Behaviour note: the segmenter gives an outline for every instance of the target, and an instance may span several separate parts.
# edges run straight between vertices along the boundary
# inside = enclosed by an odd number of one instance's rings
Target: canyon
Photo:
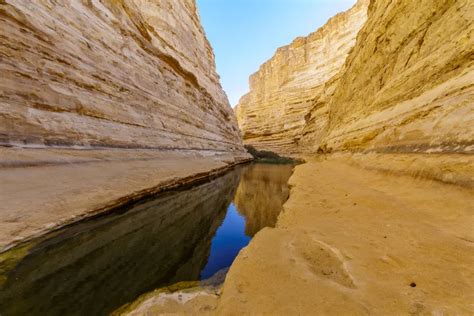
[[[474,271],[469,262],[473,261],[474,157],[474,3],[470,1],[373,1],[360,1],[350,10],[334,18],[314,34],[326,32],[328,42],[335,40],[329,29],[338,34],[348,34],[340,30],[360,24],[348,21],[366,18],[359,10],[367,10],[367,18],[353,42],[339,36],[336,46],[353,45],[338,61],[315,52],[313,62],[318,68],[298,67],[305,59],[295,53],[281,59],[281,51],[297,51],[298,43],[309,41],[312,35],[281,49],[250,78],[250,92],[239,101],[236,111],[245,143],[261,150],[271,150],[283,155],[305,157],[306,163],[297,167],[290,180],[291,192],[275,229],[265,229],[242,251],[230,270],[215,307],[216,314],[233,315],[250,313],[263,314],[346,314],[356,315],[377,314],[452,314],[469,315],[472,311]],[[315,90],[306,95],[300,91],[297,82],[306,76],[314,79],[308,82]],[[332,65],[335,69],[326,77],[322,76]],[[315,78],[324,78],[319,84]],[[346,22],[337,24],[338,18]]]
[[[0,0],[0,299],[0,309],[11,315],[39,311],[63,314],[75,301],[68,293],[79,293],[87,305],[76,311],[88,313],[99,297],[101,313],[136,315],[166,313],[212,315],[400,314],[471,315],[474,298],[474,22],[474,4],[471,0],[409,1],[358,0],[352,8],[331,18],[320,29],[281,48],[249,78],[250,89],[233,111],[219,82],[213,52],[200,21],[195,0],[82,0],[62,2]],[[238,253],[221,284],[197,281],[212,249],[211,242],[232,202],[245,218],[245,235],[253,240]],[[243,145],[301,160],[302,164],[281,166],[276,173],[273,165],[250,165],[240,174],[222,172],[253,159]],[[26,304],[8,304],[20,291],[32,291]],[[49,300],[53,292],[65,295],[57,305]],[[155,278],[167,281],[165,288],[156,288]],[[156,248],[155,240],[164,241],[164,245]],[[125,266],[131,274],[120,276]],[[51,265],[36,265],[50,259]],[[62,285],[63,276],[71,282]]]
[[[474,135],[473,40],[473,4],[468,1],[442,1],[435,4],[398,1],[386,4],[381,1],[359,1],[352,9],[336,16],[317,31],[305,38],[298,38],[291,45],[278,49],[274,57],[261,66],[260,70],[250,77],[250,92],[240,99],[236,112],[245,143],[260,149],[291,155],[338,151],[472,153]]]
[[[214,57],[199,21],[194,1],[80,1],[63,4],[47,4],[40,2],[20,1],[2,2],[2,65],[0,132],[2,145],[99,147],[169,149],[195,149],[232,152],[241,150],[239,135],[232,112],[215,70]]]
[[[321,104],[321,100],[336,83],[338,74],[355,43],[357,34],[366,21],[368,1],[360,1],[352,8],[346,12],[340,13],[332,18],[321,28],[306,37],[300,37],[294,40],[290,45],[278,48],[274,56],[262,65],[258,71],[249,78],[250,92],[242,97],[235,109],[239,125],[245,143],[261,150],[268,150],[282,154],[293,154],[299,151],[298,143],[306,141],[301,139],[310,121],[313,125],[317,124],[319,130],[323,129],[325,119],[328,115],[328,107]],[[309,117],[313,111],[316,117]],[[317,134],[322,131],[311,131]]]

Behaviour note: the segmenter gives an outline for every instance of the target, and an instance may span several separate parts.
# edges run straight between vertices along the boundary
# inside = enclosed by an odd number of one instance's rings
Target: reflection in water
[[[241,178],[234,200],[238,210],[246,219],[245,233],[252,238],[259,230],[265,227],[274,227],[282,206],[289,196],[289,189],[287,183],[292,173],[293,165],[257,164],[252,164],[244,168],[241,174]]]
[[[227,214],[222,225],[218,229],[216,234],[212,241],[210,256],[209,256],[207,264],[201,273],[201,279],[205,279],[209,278],[221,269],[229,267],[239,252],[241,248],[245,247],[250,242],[250,237],[245,234],[244,230],[245,224],[245,220],[237,211],[234,205],[232,203],[228,209]]]
[[[240,249],[248,244],[250,238],[261,228],[274,225],[282,204],[288,196],[287,181],[291,173],[291,165],[262,165],[256,164],[238,168],[212,181],[189,189],[170,192],[138,203],[127,210],[100,217],[74,225],[36,241],[25,247],[0,254],[0,315],[105,315],[142,294],[162,286],[182,281],[192,281],[208,277],[231,264]]]
[[[184,280],[197,280],[201,269],[207,258],[212,237],[222,221],[239,180],[239,173],[232,172],[213,181],[185,191],[170,193],[153,200],[147,201],[134,207],[124,214],[115,214],[87,222],[65,230],[58,235],[39,243],[32,248],[27,256],[8,274],[8,278],[0,291],[0,315],[103,315],[132,300],[142,293],[166,284]]]

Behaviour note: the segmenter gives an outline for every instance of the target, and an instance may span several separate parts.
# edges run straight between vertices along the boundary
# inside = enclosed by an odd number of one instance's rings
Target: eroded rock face
[[[334,82],[356,40],[356,35],[365,22],[368,0],[361,0],[351,9],[332,18],[321,28],[308,36],[295,39],[290,45],[279,48],[274,56],[260,67],[259,71],[250,77],[250,92],[241,99],[236,110],[238,120],[245,142],[258,148],[285,154],[299,151],[298,144],[303,134],[303,130],[311,117],[311,113],[316,111],[318,118],[327,117],[327,106],[322,106],[316,101],[326,93],[325,85]],[[318,121],[315,126],[325,125],[326,121]]]
[[[20,0],[16,1],[7,0],[0,3],[0,142],[5,145],[43,145],[197,149],[221,151],[243,151],[235,118],[215,70],[214,55],[202,29],[194,0],[165,0],[161,1],[143,0],[81,0],[53,2]]]
[[[474,152],[474,23],[474,3],[468,0],[452,1],[435,1],[417,2],[405,0],[387,2],[378,0],[370,3],[367,23],[359,34],[356,46],[349,56],[338,84],[330,103],[330,127],[324,143],[335,149],[374,149],[380,151],[407,151]]]
[[[315,58],[319,61],[310,68],[302,69],[298,76],[301,80],[286,81],[288,69],[298,69],[292,66],[302,58],[291,53],[285,63],[288,67],[279,67],[276,61],[280,59],[281,51],[270,61],[263,65],[258,78],[258,88],[255,74],[251,79],[251,93],[243,98],[237,111],[239,123],[243,129],[245,142],[260,148],[285,153],[304,153],[325,152],[333,150],[356,150],[388,152],[473,152],[474,128],[474,39],[474,2],[466,0],[456,1],[418,2],[402,0],[388,2],[377,0],[372,0],[369,5],[367,21],[357,36],[356,44],[348,55],[342,54],[337,41],[333,43],[331,33],[325,34],[321,41],[330,43],[329,55],[319,54],[314,51],[308,51],[307,59]],[[364,15],[354,9],[364,4],[360,2],[344,15],[349,22],[344,26],[356,34],[356,27]],[[313,83],[319,80],[323,84],[316,89]],[[282,93],[286,99],[280,103],[274,100],[282,98]],[[343,68],[336,67],[331,71],[326,70],[337,64]],[[319,31],[330,27],[331,22]],[[353,41],[346,41],[347,45],[352,45]],[[272,76],[261,75],[266,72]]]

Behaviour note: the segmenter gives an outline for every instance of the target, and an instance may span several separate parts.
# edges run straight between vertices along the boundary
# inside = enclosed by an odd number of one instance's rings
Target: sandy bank
[[[21,242],[76,221],[106,211],[123,204],[166,189],[204,179],[224,171],[235,164],[243,162],[249,159],[247,155],[200,151],[172,151],[109,149],[81,150],[57,149],[0,148],[0,252]]]
[[[266,229],[260,232],[247,248],[240,253],[227,277],[217,311],[221,314],[267,313],[272,314],[406,314],[410,313],[469,314],[473,311],[474,291],[474,217],[474,194],[470,189],[438,182],[365,170],[336,161],[321,161],[313,160],[297,167],[290,181],[293,188],[275,229]]]

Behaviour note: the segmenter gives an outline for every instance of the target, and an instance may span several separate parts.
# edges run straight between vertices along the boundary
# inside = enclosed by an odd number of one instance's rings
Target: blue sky
[[[216,58],[217,70],[221,77],[221,83],[228,96],[232,106],[236,105],[240,97],[248,91],[248,76],[258,70],[262,63],[271,58],[278,47],[289,44],[296,36],[304,36],[314,31],[337,13],[349,9],[357,0],[197,0],[201,18],[207,36],[213,48]]]

